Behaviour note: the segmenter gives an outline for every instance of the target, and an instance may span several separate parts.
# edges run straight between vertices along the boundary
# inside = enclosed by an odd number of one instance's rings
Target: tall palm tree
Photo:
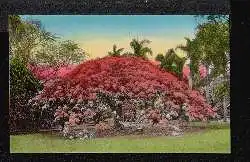
[[[169,49],[165,54],[166,55],[160,54],[159,53],[156,57],[156,60],[161,62],[161,67],[167,70],[171,71],[175,73],[181,78],[182,78],[182,71],[184,64],[186,60],[186,58],[180,58],[176,53],[173,48]]]
[[[175,60],[174,61],[177,66],[176,68],[176,72],[180,79],[181,78],[182,80],[183,68],[185,63],[187,59],[188,58],[184,57],[182,58],[177,55],[175,55]]]
[[[156,57],[156,60],[161,62],[161,67],[167,70],[175,72],[173,70],[172,64],[173,66],[174,61],[175,53],[173,49],[169,49],[165,54],[166,55],[160,54],[159,53]]]
[[[114,43],[113,47],[113,51],[108,52],[109,56],[121,56],[121,54],[124,49],[125,48],[121,48],[117,49],[117,47]]]
[[[195,40],[190,40],[190,39],[185,37],[186,43],[186,45],[179,45],[175,48],[178,49],[180,49],[186,52],[187,56],[190,60],[190,65],[189,63],[190,69],[190,76],[189,80],[191,87],[189,88],[192,88],[193,84],[197,82],[199,69],[199,55],[198,48],[197,48]]]
[[[172,48],[168,50],[165,55],[165,61],[166,67],[167,65],[170,69],[171,68],[175,60],[176,53],[175,52],[173,48]]]
[[[133,56],[141,57],[145,59],[149,58],[147,56],[147,54],[150,54],[152,56],[153,53],[151,48],[150,48],[145,45],[147,45],[152,41],[150,41],[146,39],[140,41],[137,39],[133,39],[130,43],[130,45],[133,50],[134,51]]]

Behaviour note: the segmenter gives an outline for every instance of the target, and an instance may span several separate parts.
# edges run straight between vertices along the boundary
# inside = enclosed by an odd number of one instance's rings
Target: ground
[[[176,137],[170,136],[152,137],[130,136],[124,136],[104,138],[99,138],[87,141],[82,140],[78,139],[72,140],[66,140],[61,137],[45,134],[39,133],[41,134],[15,135],[10,137],[10,153],[17,153],[21,152],[28,153],[36,153],[43,152],[47,153],[54,152],[60,153],[61,152],[67,153],[76,152],[140,152],[149,152],[182,153],[230,153],[230,129],[229,125],[208,124],[204,125],[199,123],[193,123],[193,127],[202,127],[206,128],[198,131],[186,133],[184,136]]]

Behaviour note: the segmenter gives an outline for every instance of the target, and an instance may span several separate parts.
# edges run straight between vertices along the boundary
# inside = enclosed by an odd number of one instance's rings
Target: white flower
[[[46,109],[47,108],[47,104],[45,104],[42,108],[42,110]]]
[[[64,110],[68,108],[65,104],[63,108]]]
[[[93,102],[91,101],[89,101],[90,108],[91,107],[93,106]]]
[[[32,99],[29,99],[28,102],[29,105],[32,101]]]
[[[167,114],[166,117],[168,120],[171,120],[171,118],[170,114]]]

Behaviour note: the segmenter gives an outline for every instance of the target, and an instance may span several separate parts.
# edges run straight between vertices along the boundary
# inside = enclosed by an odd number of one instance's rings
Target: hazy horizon
[[[173,15],[126,15],[122,16],[116,15],[106,15],[108,16],[100,15],[20,15],[24,19],[28,19],[30,18],[40,20],[47,31],[54,33],[61,37],[64,40],[72,40],[78,43],[86,52],[90,54],[90,59],[106,56],[108,51],[112,51],[113,44],[116,44],[120,48],[125,48],[124,52],[131,51],[129,44],[133,38],[148,39],[152,42],[149,45],[153,51],[152,59],[159,53],[165,53],[170,48],[174,48],[180,44],[185,44],[185,40],[184,37],[193,37],[195,32],[196,22],[193,15],[179,15],[181,16]],[[181,50],[176,52],[181,56],[185,55]]]

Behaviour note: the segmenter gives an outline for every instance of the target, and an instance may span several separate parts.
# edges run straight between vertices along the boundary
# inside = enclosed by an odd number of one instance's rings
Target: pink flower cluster
[[[205,66],[201,65],[200,65],[199,69],[199,73],[201,77],[201,78],[205,78],[207,74],[207,70]],[[189,75],[190,77],[190,69],[186,64],[183,68],[183,77],[186,81]]]
[[[40,66],[36,65],[28,65],[28,67],[34,74],[38,79],[45,81],[59,77],[63,77],[64,76],[72,70],[75,66],[62,66],[58,68],[46,66],[44,65],[42,66],[41,64]]]
[[[126,94],[131,99],[138,99],[146,101],[153,97],[157,92],[161,92],[165,93],[165,102],[171,101],[176,105],[180,105],[186,102],[189,106],[188,114],[190,118],[206,120],[207,118],[215,115],[215,113],[210,106],[205,101],[202,95],[197,91],[190,91],[186,82],[180,80],[174,75],[161,69],[156,65],[149,61],[136,57],[112,57],[108,56],[108,57],[101,58],[84,62],[76,67],[68,73],[58,79],[53,80],[50,84],[46,84],[42,92],[38,97],[39,99],[50,98],[71,98],[74,100],[96,100],[96,93],[100,90],[113,94],[117,93]]]

